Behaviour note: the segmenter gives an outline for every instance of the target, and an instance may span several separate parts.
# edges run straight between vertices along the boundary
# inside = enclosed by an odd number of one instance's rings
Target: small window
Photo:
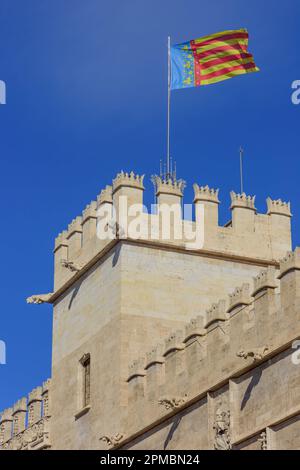
[[[82,407],[84,408],[90,405],[90,354],[85,354],[80,361],[81,365],[81,369],[82,381],[81,380],[82,388]]]

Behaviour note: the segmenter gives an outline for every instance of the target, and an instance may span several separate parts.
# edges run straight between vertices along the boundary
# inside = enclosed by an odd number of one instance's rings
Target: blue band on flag
[[[171,47],[171,89],[177,89],[191,87],[195,86],[194,81],[194,60],[193,53],[191,49],[190,42],[187,42]]]

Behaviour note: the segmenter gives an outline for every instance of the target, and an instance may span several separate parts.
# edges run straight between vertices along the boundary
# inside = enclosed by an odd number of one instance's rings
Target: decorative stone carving
[[[245,208],[256,211],[255,204],[255,200],[256,196],[248,196],[244,193],[240,194],[236,193],[233,191],[230,192],[231,200],[231,209],[233,209],[236,207]]]
[[[67,239],[68,233],[66,230],[58,234],[55,240],[55,245],[54,252],[59,248],[62,246],[68,247],[68,241]]]
[[[136,174],[132,171],[129,173],[124,173],[122,170],[116,177],[113,181],[113,194],[119,187],[123,186],[132,187],[139,189],[144,189],[143,182],[145,174],[140,176],[141,175]]]
[[[181,330],[177,330],[177,331],[172,333],[167,339],[165,342],[165,346],[166,350],[164,354],[164,356],[165,356],[170,353],[170,352],[183,350],[186,347],[183,343],[183,333]]]
[[[206,329],[211,325],[216,322],[220,321],[224,322],[227,318],[226,311],[226,301],[221,299],[218,303],[214,303],[206,312],[206,322],[205,327]]]
[[[189,339],[201,336],[205,336],[206,335],[206,331],[204,327],[204,316],[200,315],[192,319],[186,326],[185,331],[185,336],[184,343],[186,343]]]
[[[276,214],[283,215],[290,217],[292,216],[290,208],[290,202],[285,202],[280,199],[276,200],[272,200],[269,196],[266,201],[267,203],[267,213],[268,215],[272,214]]]
[[[145,367],[145,358],[143,357],[137,360],[133,361],[131,365],[129,367],[129,376],[127,380],[128,381],[129,381],[134,378],[139,377],[143,377],[147,374],[146,373],[144,369]]]
[[[289,271],[298,270],[300,270],[300,247],[298,247],[293,251],[295,252],[288,252],[286,256],[281,260],[280,261],[280,274],[279,278],[280,278],[286,273]]]
[[[206,201],[213,202],[219,204],[220,202],[218,197],[219,191],[219,189],[208,188],[210,187],[208,185],[199,187],[199,185],[195,183],[193,186],[194,192],[194,203],[198,202],[199,201]]]
[[[232,294],[229,295],[229,307],[227,311],[229,313],[236,307],[250,305],[252,301],[252,299],[250,295],[250,286],[248,283],[244,283],[241,287],[237,287]]]
[[[214,425],[212,426],[215,431],[215,437],[214,448],[217,450],[231,450],[230,431],[230,411],[219,408],[216,412]]]
[[[156,177],[156,196],[158,196],[161,194],[170,194],[182,197],[185,186],[185,182],[182,180],[177,180],[171,179],[165,180],[159,177]]]
[[[267,346],[263,346],[263,347],[252,349],[254,350],[250,350],[246,351],[242,350],[237,353],[237,356],[242,358],[246,359],[249,357],[253,358],[254,363],[255,362],[263,359],[264,356],[268,353],[269,349],[269,347]]]
[[[82,266],[74,263],[73,261],[61,260],[61,265],[65,268],[69,269],[72,272],[77,272],[81,270],[82,268]]]
[[[43,294],[39,294],[33,295],[27,298],[26,301],[29,304],[35,304],[50,303],[49,301],[53,294],[53,292],[49,292],[51,293]]]
[[[30,450],[36,448],[41,449],[50,447],[49,436],[49,431],[47,427],[49,422],[49,418],[43,418],[15,436],[1,446],[0,445],[1,450]]]
[[[72,234],[77,233],[75,232],[82,233],[82,218],[81,216],[77,216],[76,218],[72,220],[70,224],[68,225],[67,238],[70,238]]]
[[[268,450],[267,439],[267,435],[266,431],[264,431],[260,434],[260,438],[259,436],[258,441],[260,442],[261,446],[261,450]]]
[[[91,203],[87,205],[82,214],[82,224],[84,224],[88,219],[92,218],[96,219],[97,215],[96,211],[97,207],[97,205],[96,201],[91,201]]]
[[[159,343],[159,344],[152,348],[152,350],[146,353],[146,365],[145,369],[149,368],[151,365],[158,364],[162,364],[165,362],[165,358],[163,356],[163,351],[164,347],[163,344]]]
[[[103,189],[99,195],[97,197],[97,207],[98,207],[103,204],[106,203],[112,204],[113,200],[112,199],[112,186],[108,185],[107,185],[105,189]]]
[[[252,295],[254,296],[255,295],[264,289],[269,288],[275,289],[277,286],[275,278],[275,267],[271,266],[270,266],[265,270],[261,271],[257,276],[253,278],[254,280],[254,290]]]
[[[100,440],[106,443],[108,447],[113,447],[117,445],[124,437],[124,434],[120,433],[117,433],[116,435],[110,436],[105,435],[101,436],[99,440]]]
[[[187,394],[185,394],[184,397],[164,398],[159,400],[158,403],[163,406],[164,406],[166,410],[172,410],[177,409],[184,405],[186,403],[187,399]]]

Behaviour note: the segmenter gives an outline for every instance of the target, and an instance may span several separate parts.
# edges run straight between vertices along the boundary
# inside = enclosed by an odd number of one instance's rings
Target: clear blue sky
[[[159,160],[165,153],[167,64],[166,59],[167,35],[171,35],[173,43],[185,41],[222,30],[246,27],[250,34],[250,49],[261,72],[206,87],[175,91],[172,97],[172,155],[177,161],[179,175],[188,181],[185,202],[192,201],[192,182],[220,187],[222,223],[229,218],[229,190],[239,190],[238,148],[242,144],[245,148],[245,189],[248,194],[257,194],[257,208],[264,212],[266,196],[291,200],[294,217],[293,233],[294,245],[300,244],[299,173],[299,138],[300,106],[291,105],[291,82],[300,78],[300,4],[299,0],[209,0],[115,0],[111,2],[100,0],[0,0],[0,78],[7,83],[7,105],[0,106],[1,192],[1,311],[0,338],[7,342],[7,365],[0,367],[0,410],[26,394],[50,375],[52,314],[51,307],[26,305],[25,299],[29,294],[51,292],[53,279],[52,254],[54,238],[100,191],[120,169],[146,173],[149,201],[153,193],[148,177],[159,168]]]

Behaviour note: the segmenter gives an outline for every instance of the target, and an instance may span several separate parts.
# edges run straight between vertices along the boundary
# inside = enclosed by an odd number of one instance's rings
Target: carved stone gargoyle
[[[73,263],[75,262],[65,260],[61,260],[61,265],[66,268],[68,269],[72,272],[77,272],[81,270],[82,268],[82,266],[75,264]]]
[[[52,297],[53,293],[51,292],[52,293],[43,294],[39,294],[33,295],[27,298],[26,301],[29,304],[36,304],[49,303],[50,298]]]
[[[185,397],[173,398],[164,398],[159,400],[158,403],[163,406],[164,406],[166,410],[172,409],[173,410],[179,408],[185,403],[187,399],[187,395],[183,396]]]
[[[237,356],[242,358],[246,359],[249,357],[253,358],[254,363],[255,362],[261,360],[266,355],[269,350],[269,347],[265,345],[261,347],[246,351],[242,350],[237,353]]]
[[[118,433],[113,436],[109,436],[103,435],[98,439],[106,443],[108,447],[113,447],[116,445],[123,439],[124,435],[122,433]]]

